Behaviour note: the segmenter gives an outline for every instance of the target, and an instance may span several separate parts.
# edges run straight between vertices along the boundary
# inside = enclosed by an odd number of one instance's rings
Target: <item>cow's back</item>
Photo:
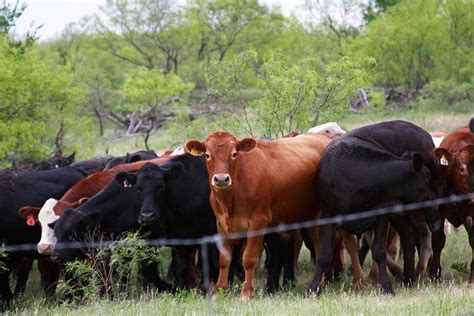
[[[2,219],[0,233],[0,239],[7,239],[8,243],[15,242],[23,242],[32,238],[39,240],[39,227],[33,227],[27,226],[24,220],[18,215],[18,211],[21,207],[29,205],[41,207],[48,198],[59,198],[73,185],[85,176],[83,172],[73,167],[62,167],[64,168],[42,171],[36,171],[26,172],[21,174],[7,182],[3,182],[0,186],[0,215]]]

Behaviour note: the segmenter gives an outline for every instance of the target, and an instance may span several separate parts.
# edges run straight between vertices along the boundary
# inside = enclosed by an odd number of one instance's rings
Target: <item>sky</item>
[[[78,21],[83,17],[98,13],[100,6],[105,4],[107,0],[24,0],[27,6],[27,8],[22,16],[18,20],[14,29],[15,35],[20,37],[26,33],[31,27],[31,25],[37,26],[42,25],[37,33],[42,41],[58,37],[67,24]],[[305,0],[261,0],[261,2],[269,5],[280,4],[285,14],[289,14],[301,8],[305,4]],[[15,0],[7,0],[7,2],[14,4]]]

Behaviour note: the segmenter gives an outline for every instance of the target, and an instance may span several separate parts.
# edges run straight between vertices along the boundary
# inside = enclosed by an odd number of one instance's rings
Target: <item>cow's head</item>
[[[408,167],[404,179],[405,179],[404,184],[400,189],[404,192],[403,196],[410,202],[416,201],[431,200],[435,198],[434,194],[431,190],[430,183],[431,177],[430,172],[424,163],[423,157],[419,153],[413,152],[406,152],[400,157],[407,162]],[[431,231],[436,231],[441,228],[441,221],[437,207],[431,207],[423,208],[423,212],[413,211],[415,212],[408,212],[409,216],[414,220],[417,225],[423,225],[427,224]]]
[[[455,188],[456,193],[465,194],[470,193],[474,191],[474,145],[468,145],[453,153],[444,148],[437,148],[434,150],[435,154],[439,160],[444,176],[449,177]]]
[[[56,221],[59,217],[54,210],[54,206],[59,202],[53,198],[49,198],[45,203],[39,212],[38,217],[41,227],[41,238],[38,244],[37,249],[40,254],[51,254],[57,241],[54,230],[48,225]]]
[[[75,158],[75,152],[72,153],[72,154],[66,157],[61,155],[63,154],[61,153],[57,153],[46,161],[49,164],[50,168],[55,169],[70,165],[74,162]]]
[[[162,217],[165,210],[164,202],[166,199],[165,195],[167,190],[167,184],[170,178],[176,177],[183,169],[183,165],[180,163],[174,163],[167,167],[162,168],[156,164],[150,163],[146,163],[137,173],[125,172],[118,173],[115,180],[125,187],[136,187],[140,196],[141,204],[141,208],[138,221],[141,225],[146,226],[160,220]]]
[[[236,165],[240,155],[252,151],[257,145],[256,139],[250,138],[246,138],[239,140],[233,135],[227,132],[221,131],[209,135],[204,142],[202,142],[195,140],[191,140],[186,143],[186,150],[193,155],[200,155],[205,154],[206,160],[206,164],[209,175],[209,181],[213,190],[221,190],[233,187],[232,186],[232,180],[235,176]]]
[[[102,218],[102,214],[99,212],[93,212],[86,214],[78,209],[66,208],[60,218],[52,223],[48,224],[49,228],[54,229],[54,234],[56,237],[57,242],[51,254],[51,259],[56,262],[65,262],[76,259],[80,253],[79,249],[67,247],[69,246],[63,243],[73,242],[83,240],[87,240],[90,236],[91,231],[99,224]]]

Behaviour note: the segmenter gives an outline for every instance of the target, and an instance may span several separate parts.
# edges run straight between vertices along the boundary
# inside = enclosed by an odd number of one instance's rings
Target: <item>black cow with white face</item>
[[[410,123],[402,121],[389,121],[356,129],[333,141],[326,149],[320,162],[317,176],[318,198],[321,204],[322,218],[350,214],[398,203],[409,203],[435,198],[433,191],[439,185],[436,165],[437,161],[432,151],[434,147],[431,137],[426,131]],[[431,248],[431,238],[430,229],[435,231],[442,225],[436,208],[412,211],[404,215],[381,215],[335,225],[322,226],[320,231],[321,245],[321,254],[317,264],[316,275],[310,287],[313,292],[320,293],[322,286],[322,277],[331,259],[332,253],[331,242],[337,226],[351,233],[359,235],[368,230],[375,230],[375,238],[372,248],[372,254],[379,267],[382,287],[386,293],[393,293],[392,285],[388,279],[386,268],[386,255],[385,242],[389,221],[399,231],[404,249],[405,280],[409,283],[415,278],[411,275],[414,265],[414,244],[415,236],[409,234],[408,231],[418,230],[422,236],[422,240],[427,241],[429,245],[422,244],[422,261],[425,271]],[[423,253],[425,247],[430,248]]]

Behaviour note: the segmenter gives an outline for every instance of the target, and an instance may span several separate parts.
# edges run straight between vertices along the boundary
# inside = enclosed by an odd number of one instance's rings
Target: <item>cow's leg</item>
[[[291,232],[288,239],[284,240],[285,246],[285,254],[282,259],[283,259],[283,265],[284,269],[283,274],[283,288],[287,289],[294,284],[295,280],[294,269],[295,265],[294,264],[294,254],[295,236],[296,232]]]
[[[38,259],[38,268],[40,272],[41,276],[41,286],[46,296],[46,297],[50,298],[54,296],[56,288],[60,273],[60,268],[59,264],[52,262],[49,256],[40,256]]]
[[[316,254],[319,250],[319,229],[316,225],[316,227],[312,227],[304,229],[301,229],[300,232],[302,238],[305,245],[310,251],[311,260],[316,263]]]
[[[397,251],[398,249],[397,244],[399,240],[399,235],[395,229],[390,224],[387,239],[387,255],[393,259],[394,260],[396,260]]]
[[[320,294],[322,290],[324,281],[324,274],[328,267],[331,261],[333,248],[332,244],[334,239],[335,229],[335,225],[325,225],[320,227],[319,228],[319,243],[315,243],[315,249],[319,249],[319,251],[316,251],[317,262],[316,264],[315,275],[309,287],[309,291],[313,293]]]
[[[0,312],[1,312],[9,308],[13,298],[13,294],[10,288],[9,279],[12,268],[14,266],[12,262],[12,258],[15,254],[10,254],[5,258],[0,258],[0,264],[7,269],[0,269]]]
[[[427,224],[424,224],[419,226],[418,233],[420,238],[421,246],[421,254],[418,262],[416,268],[415,275],[416,279],[423,276],[427,270],[429,260],[432,256],[433,252],[432,245],[432,234]]]
[[[394,294],[393,290],[392,285],[388,277],[386,266],[386,240],[388,228],[388,219],[384,217],[379,218],[376,226],[375,231],[374,241],[372,247],[372,252],[373,260],[377,262],[379,270],[381,285],[385,293],[390,294]]]
[[[363,266],[365,261],[365,259],[369,251],[371,246],[367,240],[366,235],[369,232],[366,232],[362,235],[361,240],[361,245],[358,252],[360,265]]]
[[[282,251],[280,242],[281,240],[280,235],[276,234],[267,234],[264,238],[266,254],[266,258],[265,262],[267,273],[266,292],[271,293],[275,293],[279,287],[279,280],[282,268],[283,268],[282,261]]]
[[[299,255],[302,248],[303,243],[303,239],[299,230],[298,230],[294,232],[294,236],[293,253],[293,266],[296,268],[298,264]]]
[[[170,291],[172,290],[172,285],[168,283],[161,279],[159,272],[158,263],[154,261],[150,261],[152,262],[143,262],[141,267],[142,271],[143,281],[144,279],[145,286],[150,283],[154,285],[158,290],[159,292]]]
[[[433,255],[430,264],[430,278],[435,281],[440,281],[441,279],[442,268],[441,263],[441,254],[446,242],[446,236],[443,229],[439,229],[438,231],[432,233],[432,243]]]
[[[471,256],[470,274],[469,281],[468,279],[469,284],[473,285],[474,283],[474,231],[473,216],[474,210],[471,210],[470,215],[466,219],[464,224],[467,231],[469,237],[469,241],[471,248],[472,258]]]
[[[221,246],[226,253],[220,252],[219,257],[219,276],[215,287],[215,291],[212,298],[213,302],[217,299],[219,292],[223,290],[227,290],[228,286],[229,278],[229,270],[233,252],[233,245],[231,240],[226,239],[222,241]],[[223,233],[225,231],[218,229],[220,228],[219,223],[217,226],[219,234]]]
[[[353,269],[353,280],[355,287],[361,288],[365,285],[365,277],[358,255],[358,246],[357,237],[354,235],[344,231],[340,229],[338,232],[343,240],[345,246],[351,258],[352,265]]]
[[[243,256],[243,265],[245,273],[245,281],[241,292],[240,299],[242,301],[248,300],[250,298],[254,295],[254,273],[258,263],[259,257],[263,247],[263,236],[254,236],[256,237],[247,238],[247,244],[246,244]],[[252,226],[249,227],[249,231],[260,230],[267,226],[265,222],[261,224]]]
[[[175,279],[173,287],[173,291],[177,291],[185,289],[189,289],[190,285],[188,282],[189,264],[190,260],[193,250],[185,246],[180,247],[175,247],[176,258],[175,275]]]
[[[16,283],[14,291],[14,296],[18,296],[23,294],[26,287],[26,285],[32,266],[34,260],[32,257],[28,256],[21,256],[15,266],[14,270],[14,274],[16,278]]]
[[[241,244],[233,246],[232,260],[231,261],[229,270],[228,281],[229,287],[233,284],[234,277],[237,277],[239,281],[243,282],[245,278],[245,274],[243,268],[241,255],[242,251],[243,243],[241,243]],[[218,253],[218,257],[219,259],[219,255]]]

